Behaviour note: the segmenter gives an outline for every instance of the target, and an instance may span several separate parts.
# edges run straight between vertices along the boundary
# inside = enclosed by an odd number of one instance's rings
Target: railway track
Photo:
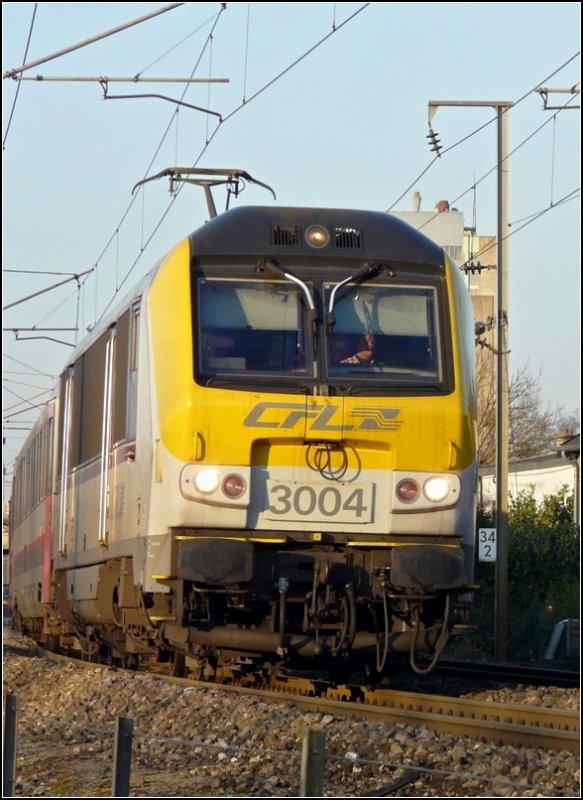
[[[426,726],[437,732],[465,736],[477,740],[519,746],[531,746],[557,750],[564,749],[577,754],[580,750],[580,712],[482,701],[469,698],[457,698],[400,691],[360,689],[360,697],[355,700],[357,689],[348,686],[329,689],[325,695],[310,696],[308,687],[295,686],[289,681],[286,691],[222,685],[221,689],[252,695],[265,701],[291,703],[303,709],[341,716],[365,718],[380,723],[397,723],[412,726]],[[199,682],[195,685],[216,689],[218,685]]]
[[[202,681],[175,677],[159,671],[157,678],[187,686],[238,693],[268,702],[292,704],[302,709],[345,717],[365,718],[376,722],[428,727],[436,732],[464,736],[479,741],[565,751],[580,753],[580,715],[578,711],[563,710],[479,700],[469,697],[461,698],[385,689],[371,690],[361,686],[326,686],[323,682],[302,678],[274,679],[270,684],[260,688],[232,683]],[[96,664],[92,662],[78,662],[95,669]],[[46,652],[50,658],[69,658]]]
[[[434,676],[447,676],[468,678],[472,677],[489,679],[497,681],[509,681],[522,684],[544,686],[555,686],[563,688],[580,688],[580,672],[572,670],[562,670],[543,667],[529,667],[501,664],[478,662],[461,662],[442,660],[434,669]]]

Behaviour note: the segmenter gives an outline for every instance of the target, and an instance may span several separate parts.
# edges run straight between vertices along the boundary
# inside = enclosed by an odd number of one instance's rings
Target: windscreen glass
[[[307,354],[306,312],[297,287],[287,282],[246,281],[204,278],[199,280],[198,303],[199,368],[203,374],[263,373],[306,374]]]
[[[433,287],[405,286],[367,285],[347,287],[335,302],[333,309],[333,325],[329,326],[328,341],[328,370],[330,378],[350,375],[354,378],[376,376],[390,379],[438,382],[442,380],[442,364],[436,291]],[[328,297],[332,287],[328,287]]]

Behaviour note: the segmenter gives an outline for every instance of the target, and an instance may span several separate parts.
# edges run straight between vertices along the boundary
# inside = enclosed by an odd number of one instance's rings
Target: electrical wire
[[[21,84],[19,81],[16,91],[3,140],[2,149],[5,149],[6,142],[15,110],[19,94]],[[24,61],[26,61],[31,40],[38,4],[37,2],[34,5],[33,13],[30,25],[29,32],[24,57]]]
[[[572,190],[557,201],[542,209],[519,220],[514,223],[509,223],[509,227],[519,222],[525,222],[517,228],[502,237],[502,241],[508,239],[547,213],[563,204],[571,201],[579,197],[580,187]],[[475,260],[493,247],[491,242],[472,255]],[[463,263],[460,268],[464,267]]]
[[[431,161],[415,179],[403,193],[398,197],[386,211],[388,214],[394,207],[412,187],[416,185],[419,181],[435,163],[440,156],[453,150],[476,135],[497,120],[497,115],[490,120],[442,151],[437,155]],[[560,66],[515,101],[513,102],[511,107],[514,108],[526,99],[527,97],[536,92],[539,87],[543,85],[567,66],[580,55],[580,51],[578,51]],[[547,124],[548,120],[530,136],[525,139],[519,146],[509,153],[509,157],[518,149]],[[454,203],[470,191],[474,187],[470,187],[451,202]],[[482,177],[478,183],[497,169],[498,165],[496,165],[487,173]],[[567,101],[564,108],[567,108],[570,101]],[[509,109],[505,109],[502,113],[508,113]]]
[[[196,28],[163,53],[148,65],[136,73],[136,78],[141,77],[144,73],[150,69],[183,44],[209,24],[217,16],[214,14],[202,23]]]
[[[141,17],[80,42],[26,64],[20,66],[4,73],[3,78],[11,77],[15,78],[20,74],[34,67],[65,55],[82,48],[141,23],[172,10],[185,4],[183,3],[172,3],[167,6],[155,10]]]
[[[318,41],[291,64],[272,79],[248,99],[244,99],[230,114],[218,123],[215,129],[209,136],[207,131],[206,141],[192,166],[197,165],[225,121],[232,118],[252,101],[258,97],[324,43],[335,33],[346,25],[368,7],[371,3],[366,3],[339,25],[334,20],[332,31]],[[178,197],[183,186],[179,186],[176,192],[145,241],[143,239],[141,249],[121,281],[116,280],[116,290],[99,317],[95,307],[95,325],[103,317],[114,301],[117,295],[130,276],[171,210]],[[120,229],[127,218],[139,193],[136,193],[128,205],[113,233],[97,258],[91,272],[95,275],[96,288],[98,277],[98,267],[113,241],[118,239]],[[221,9],[215,17],[211,31],[202,49],[199,57],[191,73],[192,78],[207,47],[212,43],[212,35],[227,4],[221,4]],[[174,111],[172,116],[144,175],[146,178],[157,157],[175,119]],[[180,98],[182,100],[189,88],[187,84]],[[85,276],[83,285],[87,280]]]
[[[366,3],[338,26],[336,26],[335,17],[332,26],[332,31],[323,37],[294,61],[257,91],[247,100],[244,92],[243,101],[225,117],[222,121],[218,123],[214,131],[207,137],[207,141],[194,162],[194,165],[198,164],[210,144],[221,128],[223,123],[232,118],[243,108],[250,102],[255,99],[272,86],[332,36],[336,32],[345,26],[370,5],[370,3]],[[137,256],[124,277],[120,282],[116,281],[116,290],[112,298],[99,318],[100,320],[115,298],[115,297],[127,280],[135,268],[148,246],[151,242],[169,213],[180,192],[180,186],[173,197],[146,239],[142,242],[142,246],[140,252]],[[101,261],[114,239],[119,238],[119,230],[125,221],[134,202],[137,196],[135,194],[122,217],[114,232],[96,260],[92,271],[96,271]],[[166,129],[145,173],[146,177],[149,172],[175,119],[175,112]],[[419,180],[433,165],[438,156],[436,156],[425,168],[388,210],[389,212],[394,206]],[[495,121],[495,118],[481,126],[473,132],[444,150],[443,152],[449,152]],[[552,208],[555,208],[569,199],[573,199],[568,195],[556,203],[552,203],[549,207],[534,215],[525,225],[537,219]],[[541,82],[537,83],[537,87],[546,82],[563,69],[580,54],[577,53],[555,70]],[[221,4],[223,6],[214,19],[213,28],[201,53],[201,57],[205,50],[212,40],[212,34],[224,9],[225,4]],[[532,93],[536,89],[531,89],[515,102],[513,106],[516,106]],[[516,148],[511,152],[513,153],[522,146],[540,130],[545,126],[543,125]],[[145,69],[149,68],[163,57],[162,55]],[[245,91],[246,89],[246,80],[247,60],[245,63]],[[483,180],[494,170],[490,170],[478,183]],[[191,75],[196,71],[200,58],[199,59]],[[511,233],[515,233],[526,226],[522,226]],[[32,30],[32,22],[29,37],[29,43]],[[188,86],[184,91],[182,97],[187,92]],[[459,196],[464,197],[468,190]],[[37,3],[35,4],[35,14],[36,10]],[[190,37],[185,37],[184,41]],[[470,188],[475,188],[475,184]],[[170,52],[174,47],[167,51]]]
[[[223,125],[279,80],[308,56],[327,41],[332,35],[340,30],[370,5],[370,3],[366,3],[350,16],[319,40],[289,65],[255,92],[249,99],[243,101],[221,120],[207,139],[204,145],[191,166],[195,168]],[[140,252],[128,270],[119,287],[114,294],[96,322],[100,321],[113,303],[119,290],[130,276],[142,257],[145,251],[167,216],[172,206],[180,194],[184,185],[180,185],[176,190],[167,207],[154,227],[150,235],[142,246]],[[118,227],[123,223],[139,191],[144,191],[142,186],[132,199]],[[148,175],[161,146],[161,142],[155,155],[147,169],[144,178]],[[211,39],[220,15],[224,9],[220,10],[207,41]],[[110,243],[111,238],[99,257],[98,261],[102,257]],[[191,74],[193,75],[199,61]]]
[[[576,198],[571,196],[580,190],[579,188],[572,191],[556,203],[551,202],[549,206],[525,218],[529,220],[525,225],[523,225],[502,237],[501,241],[506,240],[551,209],[557,207],[563,203]],[[571,100],[568,100],[566,104],[549,119],[544,122],[512,150],[504,160],[505,161],[519,150],[548,124],[555,121],[558,112],[567,109]],[[497,164],[486,172],[479,180],[474,182],[471,186],[453,200],[452,204],[457,202],[469,192],[473,190],[475,196],[475,190],[476,186],[492,173],[497,170],[499,165]],[[472,258],[477,258],[493,246],[489,243],[477,253],[472,255]],[[420,231],[440,213],[438,211],[419,227]],[[459,267],[463,270],[466,262]],[[509,226],[514,223],[509,223]]]
[[[55,378],[52,374],[42,371],[37,368],[27,364],[9,355],[5,355],[4,357],[9,360],[21,366],[26,368],[27,372],[24,374],[28,374],[28,372],[31,372],[47,377]]]
[[[149,237],[144,242],[144,232],[142,232],[142,245],[140,251],[116,289],[113,295],[98,318],[96,309],[95,325],[102,318],[111,306],[120,290],[128,279],[137,265],[151,241],[165,219],[179,194],[179,190],[177,190]],[[143,187],[134,193],[116,228],[115,232],[109,239],[96,260],[95,265],[97,267],[112,243],[115,237],[126,220]],[[168,135],[175,120],[174,110],[172,115],[155,151],[143,175],[144,180],[147,177]],[[211,30],[204,44],[189,77],[194,75],[207,48],[221,16],[225,9],[223,3],[221,9],[215,17]],[[187,85],[180,96],[180,102],[184,99],[189,87]]]

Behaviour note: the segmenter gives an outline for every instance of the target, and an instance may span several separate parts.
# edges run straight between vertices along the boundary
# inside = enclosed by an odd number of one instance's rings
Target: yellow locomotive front
[[[305,656],[351,664],[360,659],[381,675],[394,652],[410,654],[412,666],[422,672],[433,665],[454,627],[456,605],[472,583],[477,475],[472,304],[458,269],[433,242],[400,221],[380,213],[348,210],[240,208],[216,217],[179,246],[159,270],[147,294],[151,431],[138,431],[136,452],[145,452],[144,436],[151,437],[152,462],[145,534],[148,541],[141,583],[154,598],[162,589],[170,597],[169,614],[159,614],[160,642],[198,664],[212,653],[251,653],[274,658]]]

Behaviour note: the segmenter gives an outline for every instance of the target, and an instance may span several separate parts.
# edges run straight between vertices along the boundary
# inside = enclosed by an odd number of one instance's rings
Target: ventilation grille
[[[290,223],[278,223],[273,225],[272,230],[272,244],[276,246],[298,247],[302,246],[301,229],[299,225]],[[356,227],[342,226],[333,226],[333,244],[336,249],[353,250],[358,250],[362,248],[362,236],[360,228]]]
[[[297,247],[301,246],[300,226],[295,224],[275,224],[272,229],[272,245]]]
[[[361,232],[359,228],[355,227],[351,227],[335,226],[333,230],[334,234],[334,247],[338,249],[360,249],[362,246]]]

